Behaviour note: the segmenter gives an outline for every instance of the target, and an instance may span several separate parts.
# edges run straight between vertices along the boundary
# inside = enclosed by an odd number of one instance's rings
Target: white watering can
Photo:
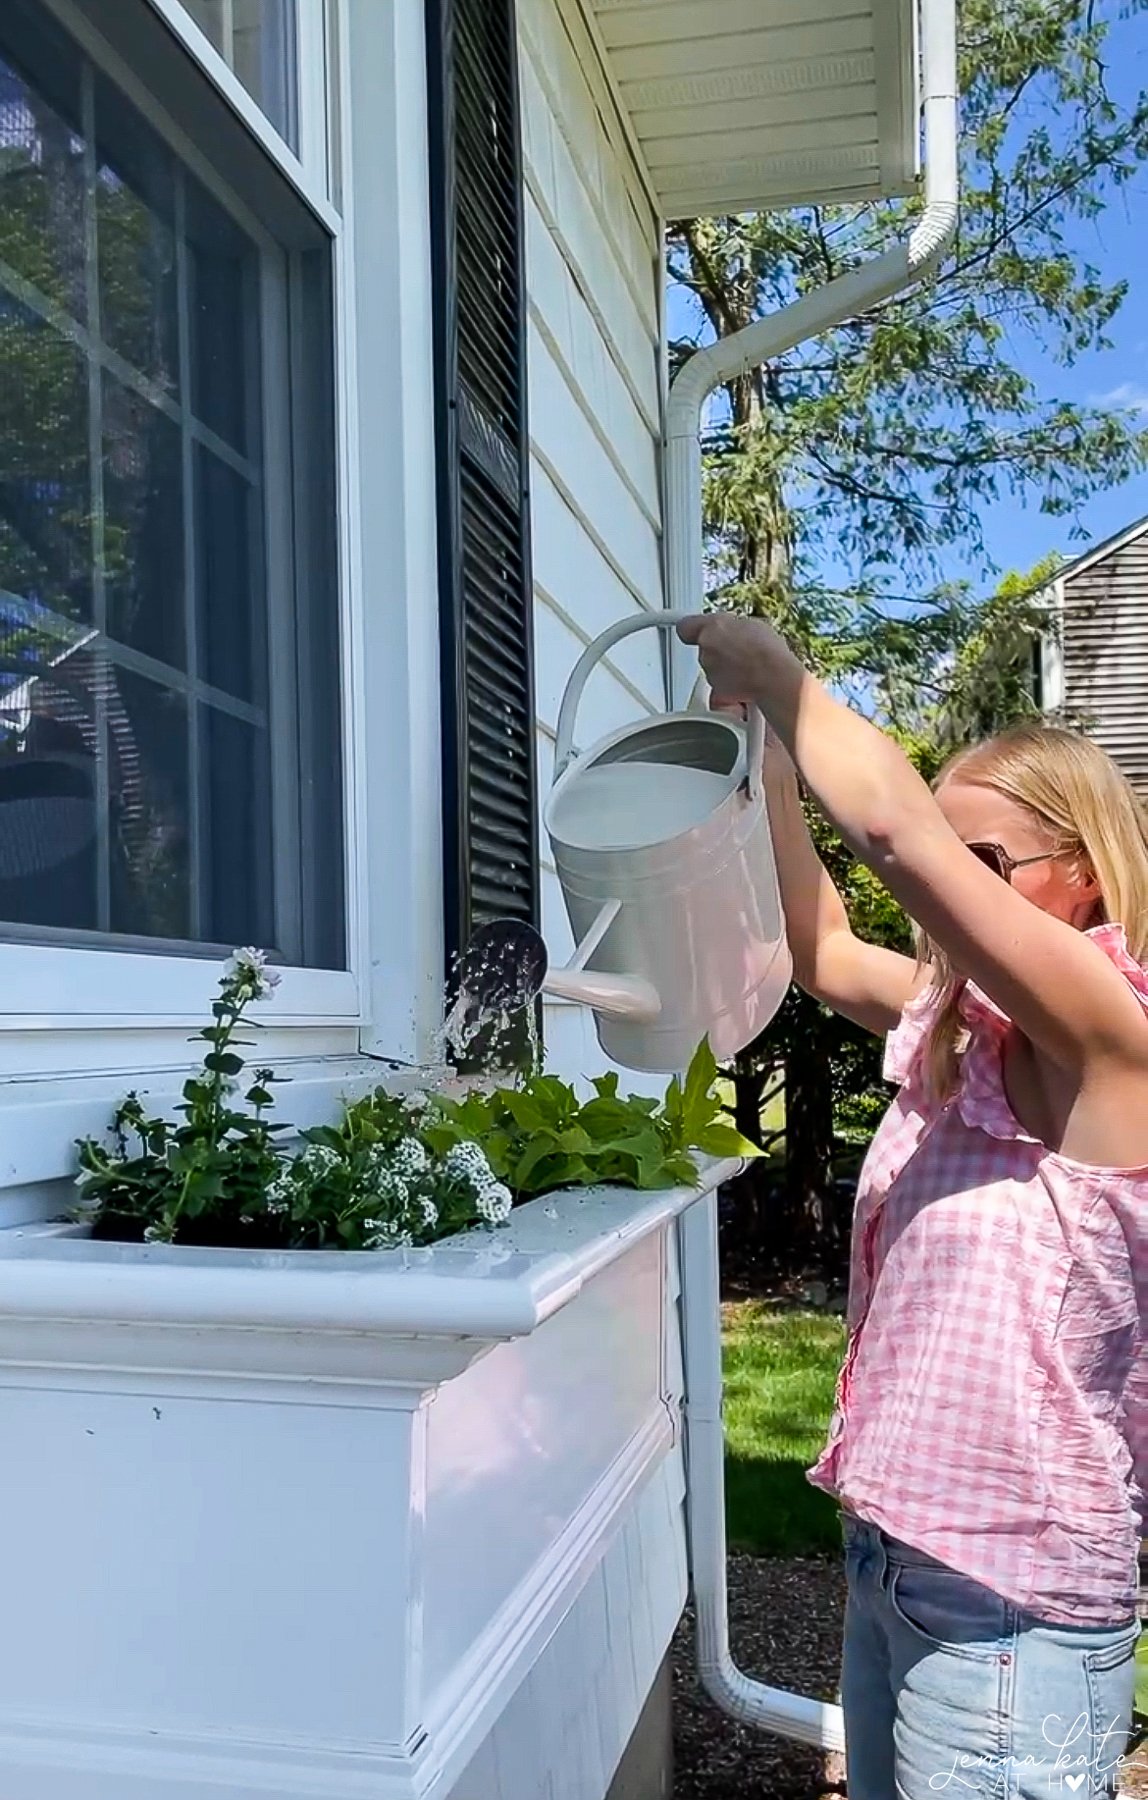
[[[543,811],[577,949],[566,968],[548,970],[545,948],[531,928],[500,922],[483,929],[467,957],[489,987],[497,968],[502,978],[501,1001],[519,1004],[541,991],[591,1007],[601,1047],[612,1061],[633,1070],[667,1075],[684,1069],[706,1036],[721,1061],[750,1044],[772,1019],[788,988],[792,972],[762,786],[764,719],[753,707],[748,726],[727,715],[696,709],[639,722],[607,736],[584,754],[574,749],[574,727],[586,680],[607,650],[639,629],[674,629],[684,614],[663,612],[617,623],[590,645],[571,674],[557,725],[554,784]]]

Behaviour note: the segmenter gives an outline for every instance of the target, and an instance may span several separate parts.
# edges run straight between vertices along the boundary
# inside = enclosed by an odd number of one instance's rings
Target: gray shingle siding
[[[1148,522],[1136,535],[1074,572],[1070,565],[1062,577],[1061,633],[1064,719],[1090,734],[1111,755],[1141,794],[1148,795]]]

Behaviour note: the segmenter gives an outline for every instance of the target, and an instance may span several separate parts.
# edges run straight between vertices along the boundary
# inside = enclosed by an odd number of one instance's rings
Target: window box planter
[[[451,1793],[635,1503],[676,1448],[678,1363],[672,1285],[676,1216],[733,1171],[714,1161],[698,1189],[570,1191],[520,1207],[506,1228],[443,1240],[429,1249],[364,1253],[234,1251],[93,1241],[73,1232],[15,1231],[0,1235],[0,1436],[7,1449],[0,1518],[11,1555],[0,1639],[0,1792],[30,1800],[252,1800],[258,1795],[384,1800]]]

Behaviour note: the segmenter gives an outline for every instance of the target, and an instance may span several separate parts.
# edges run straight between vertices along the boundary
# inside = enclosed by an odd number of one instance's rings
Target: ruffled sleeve
[[[1039,1142],[1021,1127],[1010,1107],[1004,1089],[1002,1053],[1003,1042],[1011,1026],[1007,1016],[976,984],[968,983],[960,1001],[961,1018],[969,1034],[968,1045],[961,1059],[959,1109],[965,1123],[998,1138],[1035,1143]],[[1121,972],[1142,1003],[1148,1010],[1148,973],[1130,954],[1123,925],[1113,923],[1095,927],[1086,934]]]
[[[930,983],[906,1003],[898,1024],[886,1039],[883,1074],[887,1082],[901,1086],[910,1079],[940,1006],[942,998],[941,990]]]
[[[1148,972],[1132,955],[1128,946],[1125,928],[1121,923],[1110,923],[1093,928],[1086,935],[1102,949],[1123,975],[1141,1002],[1148,1008]]]

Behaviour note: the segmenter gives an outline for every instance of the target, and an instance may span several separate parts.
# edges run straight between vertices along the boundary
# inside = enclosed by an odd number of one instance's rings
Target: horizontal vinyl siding
[[[554,736],[562,694],[575,662],[590,641],[617,620],[663,606],[660,465],[660,234],[576,3],[565,0],[519,0],[525,177],[537,731],[540,805],[552,784]],[[662,634],[651,632],[618,646],[587,686],[576,735],[581,747],[662,707],[664,694]],[[584,1080],[605,1067],[590,1017],[571,1005],[549,1005],[545,1025],[548,1066],[571,1079]],[[548,841],[542,832],[542,926],[555,965],[566,959],[573,946]]]
[[[1064,711],[1069,720],[1088,732],[1112,756],[1141,793],[1148,797],[1148,536],[1146,532],[1064,581],[1063,637]]]

